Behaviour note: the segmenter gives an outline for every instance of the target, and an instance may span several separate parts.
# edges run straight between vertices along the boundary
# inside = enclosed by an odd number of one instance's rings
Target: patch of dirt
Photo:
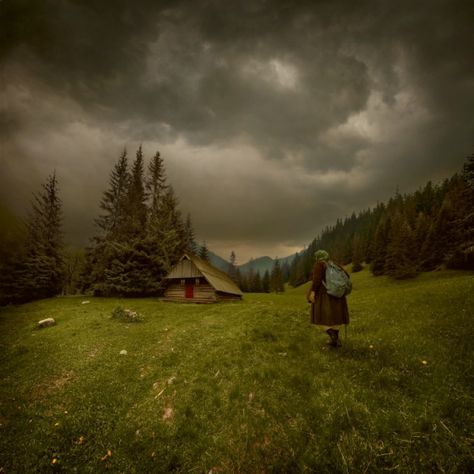
[[[46,380],[35,387],[33,389],[31,393],[31,398],[36,399],[44,398],[57,392],[63,389],[66,384],[73,378],[75,374],[73,370],[64,370],[59,376],[52,378]]]
[[[173,417],[174,413],[172,408],[170,407],[166,407],[164,411],[163,418],[162,416],[163,421],[171,421]]]

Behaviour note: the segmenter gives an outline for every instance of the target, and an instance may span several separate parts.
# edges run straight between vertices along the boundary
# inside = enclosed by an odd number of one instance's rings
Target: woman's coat
[[[309,291],[314,291],[315,295],[315,301],[311,305],[311,323],[319,325],[329,326],[349,324],[349,314],[346,297],[337,298],[328,294],[324,285],[325,280],[326,266],[325,261],[319,261],[314,264],[312,284]]]

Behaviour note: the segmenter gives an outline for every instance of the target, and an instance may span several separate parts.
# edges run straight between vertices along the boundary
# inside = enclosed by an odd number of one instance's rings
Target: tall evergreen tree
[[[237,282],[237,274],[236,259],[236,255],[234,251],[231,251],[231,253],[229,259],[229,266],[228,273],[231,279],[235,282]]]
[[[273,266],[270,280],[270,284],[271,290],[275,292],[280,293],[284,292],[284,286],[282,272],[280,266],[279,260],[280,259],[276,258]]]
[[[463,168],[462,181],[459,185],[459,189],[457,193],[450,198],[456,202],[457,216],[453,221],[453,231],[455,243],[455,247],[451,255],[448,256],[447,263],[449,267],[474,270],[474,154],[467,159]]]
[[[361,237],[357,234],[355,234],[352,240],[352,271],[355,273],[361,271],[363,268],[362,264],[363,254],[362,245],[362,241]]]
[[[417,273],[417,266],[416,255],[413,254],[414,244],[413,234],[406,217],[399,212],[395,212],[391,227],[390,239],[387,250],[385,265],[385,273],[397,279],[403,279],[415,277]]]
[[[207,246],[205,241],[204,241],[200,248],[199,253],[199,257],[204,260],[204,261],[209,262],[209,254]]]
[[[167,187],[166,181],[166,177],[163,160],[159,152],[156,153],[149,164],[148,171],[148,175],[145,181],[146,189],[150,202],[150,212],[152,216],[157,216],[161,199]]]
[[[127,150],[124,149],[118,161],[115,165],[110,176],[109,189],[104,192],[100,205],[101,210],[104,211],[95,221],[101,232],[100,238],[117,239],[122,235],[127,214],[127,195],[130,178],[128,168]]]
[[[64,272],[62,221],[62,208],[56,176],[54,172],[42,186],[43,190],[40,194],[35,194],[31,212],[27,224],[26,257],[19,267],[17,276],[19,283],[20,291],[25,299],[33,299],[54,296],[61,292]]]
[[[386,265],[387,248],[389,243],[391,227],[391,217],[383,216],[380,220],[375,233],[372,254],[371,270],[374,275],[380,275],[384,274]]]
[[[147,220],[147,210],[146,203],[147,197],[145,189],[144,162],[142,147],[140,146],[137,151],[135,159],[132,166],[127,193],[127,216],[128,220],[127,227],[127,231],[128,237],[136,238],[143,235]]]
[[[270,274],[268,270],[266,270],[263,276],[262,281],[262,291],[265,293],[269,293],[270,291]]]
[[[184,224],[185,244],[186,248],[193,253],[196,253],[197,247],[195,240],[195,235],[193,227],[191,220],[190,214],[188,213]]]

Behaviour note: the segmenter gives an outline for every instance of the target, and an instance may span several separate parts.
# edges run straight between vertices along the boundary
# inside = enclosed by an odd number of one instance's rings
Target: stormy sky
[[[239,263],[263,255],[283,257],[300,249],[336,219],[388,199],[398,187],[401,192],[413,191],[430,179],[437,181],[459,170],[474,148],[474,7],[471,1],[262,1],[0,0],[1,29],[0,200],[16,213],[25,214],[33,193],[54,169],[60,182],[67,242],[83,246],[94,233],[93,220],[112,167],[125,146],[132,160],[140,143],[148,160],[159,149],[164,159],[168,177],[179,198],[182,212],[191,214],[199,243],[205,240],[211,249],[226,258],[234,249]]]

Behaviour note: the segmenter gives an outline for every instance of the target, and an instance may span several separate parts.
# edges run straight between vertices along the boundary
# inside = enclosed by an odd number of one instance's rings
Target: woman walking
[[[340,326],[349,324],[349,314],[346,297],[336,297],[328,294],[326,288],[326,271],[329,260],[329,254],[324,250],[319,250],[314,253],[315,259],[315,263],[313,269],[313,274],[312,283],[308,291],[307,299],[311,304],[311,323],[322,326],[330,338],[329,344],[334,347],[340,347],[339,332]],[[347,272],[338,265],[344,272],[348,276]]]

